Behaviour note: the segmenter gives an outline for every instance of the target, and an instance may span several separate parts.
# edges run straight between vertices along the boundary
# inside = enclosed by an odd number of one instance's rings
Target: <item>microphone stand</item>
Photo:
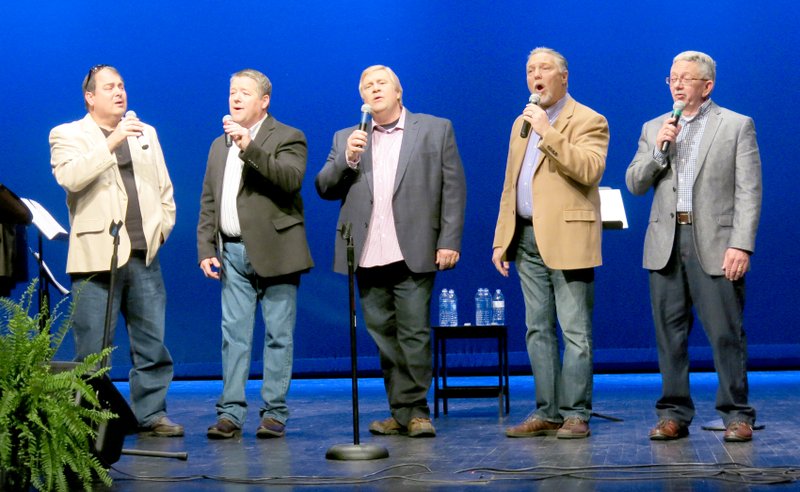
[[[113,245],[109,279],[109,288],[107,300],[104,324],[103,345],[103,350],[111,344],[110,336],[113,311],[113,301],[118,265],[119,232],[123,224],[123,221],[112,222],[108,233],[113,237]],[[171,452],[131,450],[122,448],[120,454],[126,455],[143,456],[165,458],[173,458],[181,460],[188,460],[188,452]],[[137,422],[131,410],[127,405],[126,401],[123,412],[127,415],[120,415],[119,418],[131,422]],[[109,367],[108,355],[106,355],[101,362],[103,368]],[[130,434],[130,426],[125,426],[127,427],[125,434]]]
[[[356,314],[354,280],[354,246],[351,232],[352,224],[348,222],[342,226],[342,238],[346,241],[347,251],[349,299],[351,365],[352,389],[353,424],[353,444],[341,444],[330,447],[326,453],[326,459],[347,461],[358,460],[367,460],[388,458],[389,454],[387,449],[381,446],[372,444],[360,444],[359,431],[358,386],[356,332]]]

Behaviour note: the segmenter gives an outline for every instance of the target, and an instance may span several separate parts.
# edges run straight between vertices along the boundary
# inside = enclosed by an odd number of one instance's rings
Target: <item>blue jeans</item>
[[[695,415],[695,408],[690,392],[688,341],[694,318],[692,312],[694,308],[710,343],[719,382],[716,398],[716,408],[726,426],[732,422],[741,421],[754,424],[757,412],[748,402],[747,355],[745,331],[743,327],[744,279],[732,282],[721,276],[711,276],[704,272],[697,256],[691,225],[677,225],[672,255],[665,269],[649,272],[652,308],[658,349],[659,366],[662,377],[662,395],[655,407],[660,418],[673,419],[684,425],[690,425]]]
[[[293,359],[293,334],[296,318],[296,300],[299,274],[290,275],[276,278],[262,278],[255,273],[242,243],[226,242],[224,246],[221,278],[222,284],[222,346],[223,392],[215,407],[219,418],[225,417],[241,427],[245,421],[247,409],[245,386],[249,375],[256,304],[260,303],[265,326],[263,357],[263,379],[261,394],[264,404],[260,410],[261,418],[273,418],[285,424],[289,415],[286,399],[291,379]]]
[[[132,367],[129,374],[130,392],[132,408],[140,426],[147,427],[166,413],[166,394],[173,375],[173,360],[164,344],[166,295],[158,257],[147,267],[143,258],[131,257],[125,265],[119,268],[115,284],[109,340],[112,344],[117,320],[121,311],[125,320],[129,338]],[[105,316],[109,287],[109,272],[93,275],[73,275],[73,281],[76,285],[72,319],[77,361],[102,349]]]
[[[592,349],[592,316],[594,297],[594,269],[566,270],[552,270],[545,265],[540,255],[531,224],[520,228],[516,262],[525,301],[526,343],[535,383],[537,407],[533,415],[546,421],[558,423],[569,417],[578,417],[586,422],[590,419],[592,407],[593,368]],[[563,364],[560,359],[558,338],[556,330],[556,318],[561,328],[564,345]]]

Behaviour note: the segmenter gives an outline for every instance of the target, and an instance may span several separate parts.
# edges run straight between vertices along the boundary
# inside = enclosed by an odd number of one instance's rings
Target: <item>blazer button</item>
[[[670,218],[674,218],[675,216],[675,214],[674,213],[670,213]]]

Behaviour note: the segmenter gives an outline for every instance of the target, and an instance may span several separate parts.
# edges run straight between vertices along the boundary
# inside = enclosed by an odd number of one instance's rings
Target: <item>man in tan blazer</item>
[[[537,408],[520,424],[505,430],[508,437],[530,437],[556,434],[560,438],[586,438],[590,433],[588,423],[591,413],[592,377],[592,314],[594,294],[594,267],[601,265],[601,223],[598,185],[604,172],[609,136],[607,121],[603,116],[574,100],[567,92],[568,73],[566,58],[550,48],[536,48],[530,53],[526,67],[529,91],[539,96],[539,104],[528,104],[512,127],[505,179],[493,245],[492,261],[502,276],[509,276],[509,262],[516,261],[525,302],[527,331],[526,344],[535,380]],[[562,329],[564,346],[563,366],[559,358],[556,318]]]
[[[77,360],[102,349],[105,310],[110,288],[110,272],[113,247],[112,224],[120,223],[118,261],[119,269],[113,291],[113,307],[111,319],[111,340],[120,309],[126,320],[133,367],[130,373],[130,391],[133,410],[142,429],[163,437],[182,436],[185,430],[166,416],[166,394],[173,375],[173,362],[164,344],[166,295],[157,252],[175,225],[175,208],[172,185],[155,130],[132,115],[126,116],[127,96],[123,80],[114,66],[98,65],[91,68],[82,85],[87,113],[83,119],[57,126],[50,133],[51,165],[56,181],[66,190],[70,221],[70,234],[67,269],[77,287],[72,319]]]

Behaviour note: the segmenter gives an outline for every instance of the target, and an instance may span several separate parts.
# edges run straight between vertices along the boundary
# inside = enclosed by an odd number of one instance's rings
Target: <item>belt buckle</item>
[[[688,225],[692,224],[692,213],[690,212],[677,212],[676,216],[678,224],[681,225]]]

